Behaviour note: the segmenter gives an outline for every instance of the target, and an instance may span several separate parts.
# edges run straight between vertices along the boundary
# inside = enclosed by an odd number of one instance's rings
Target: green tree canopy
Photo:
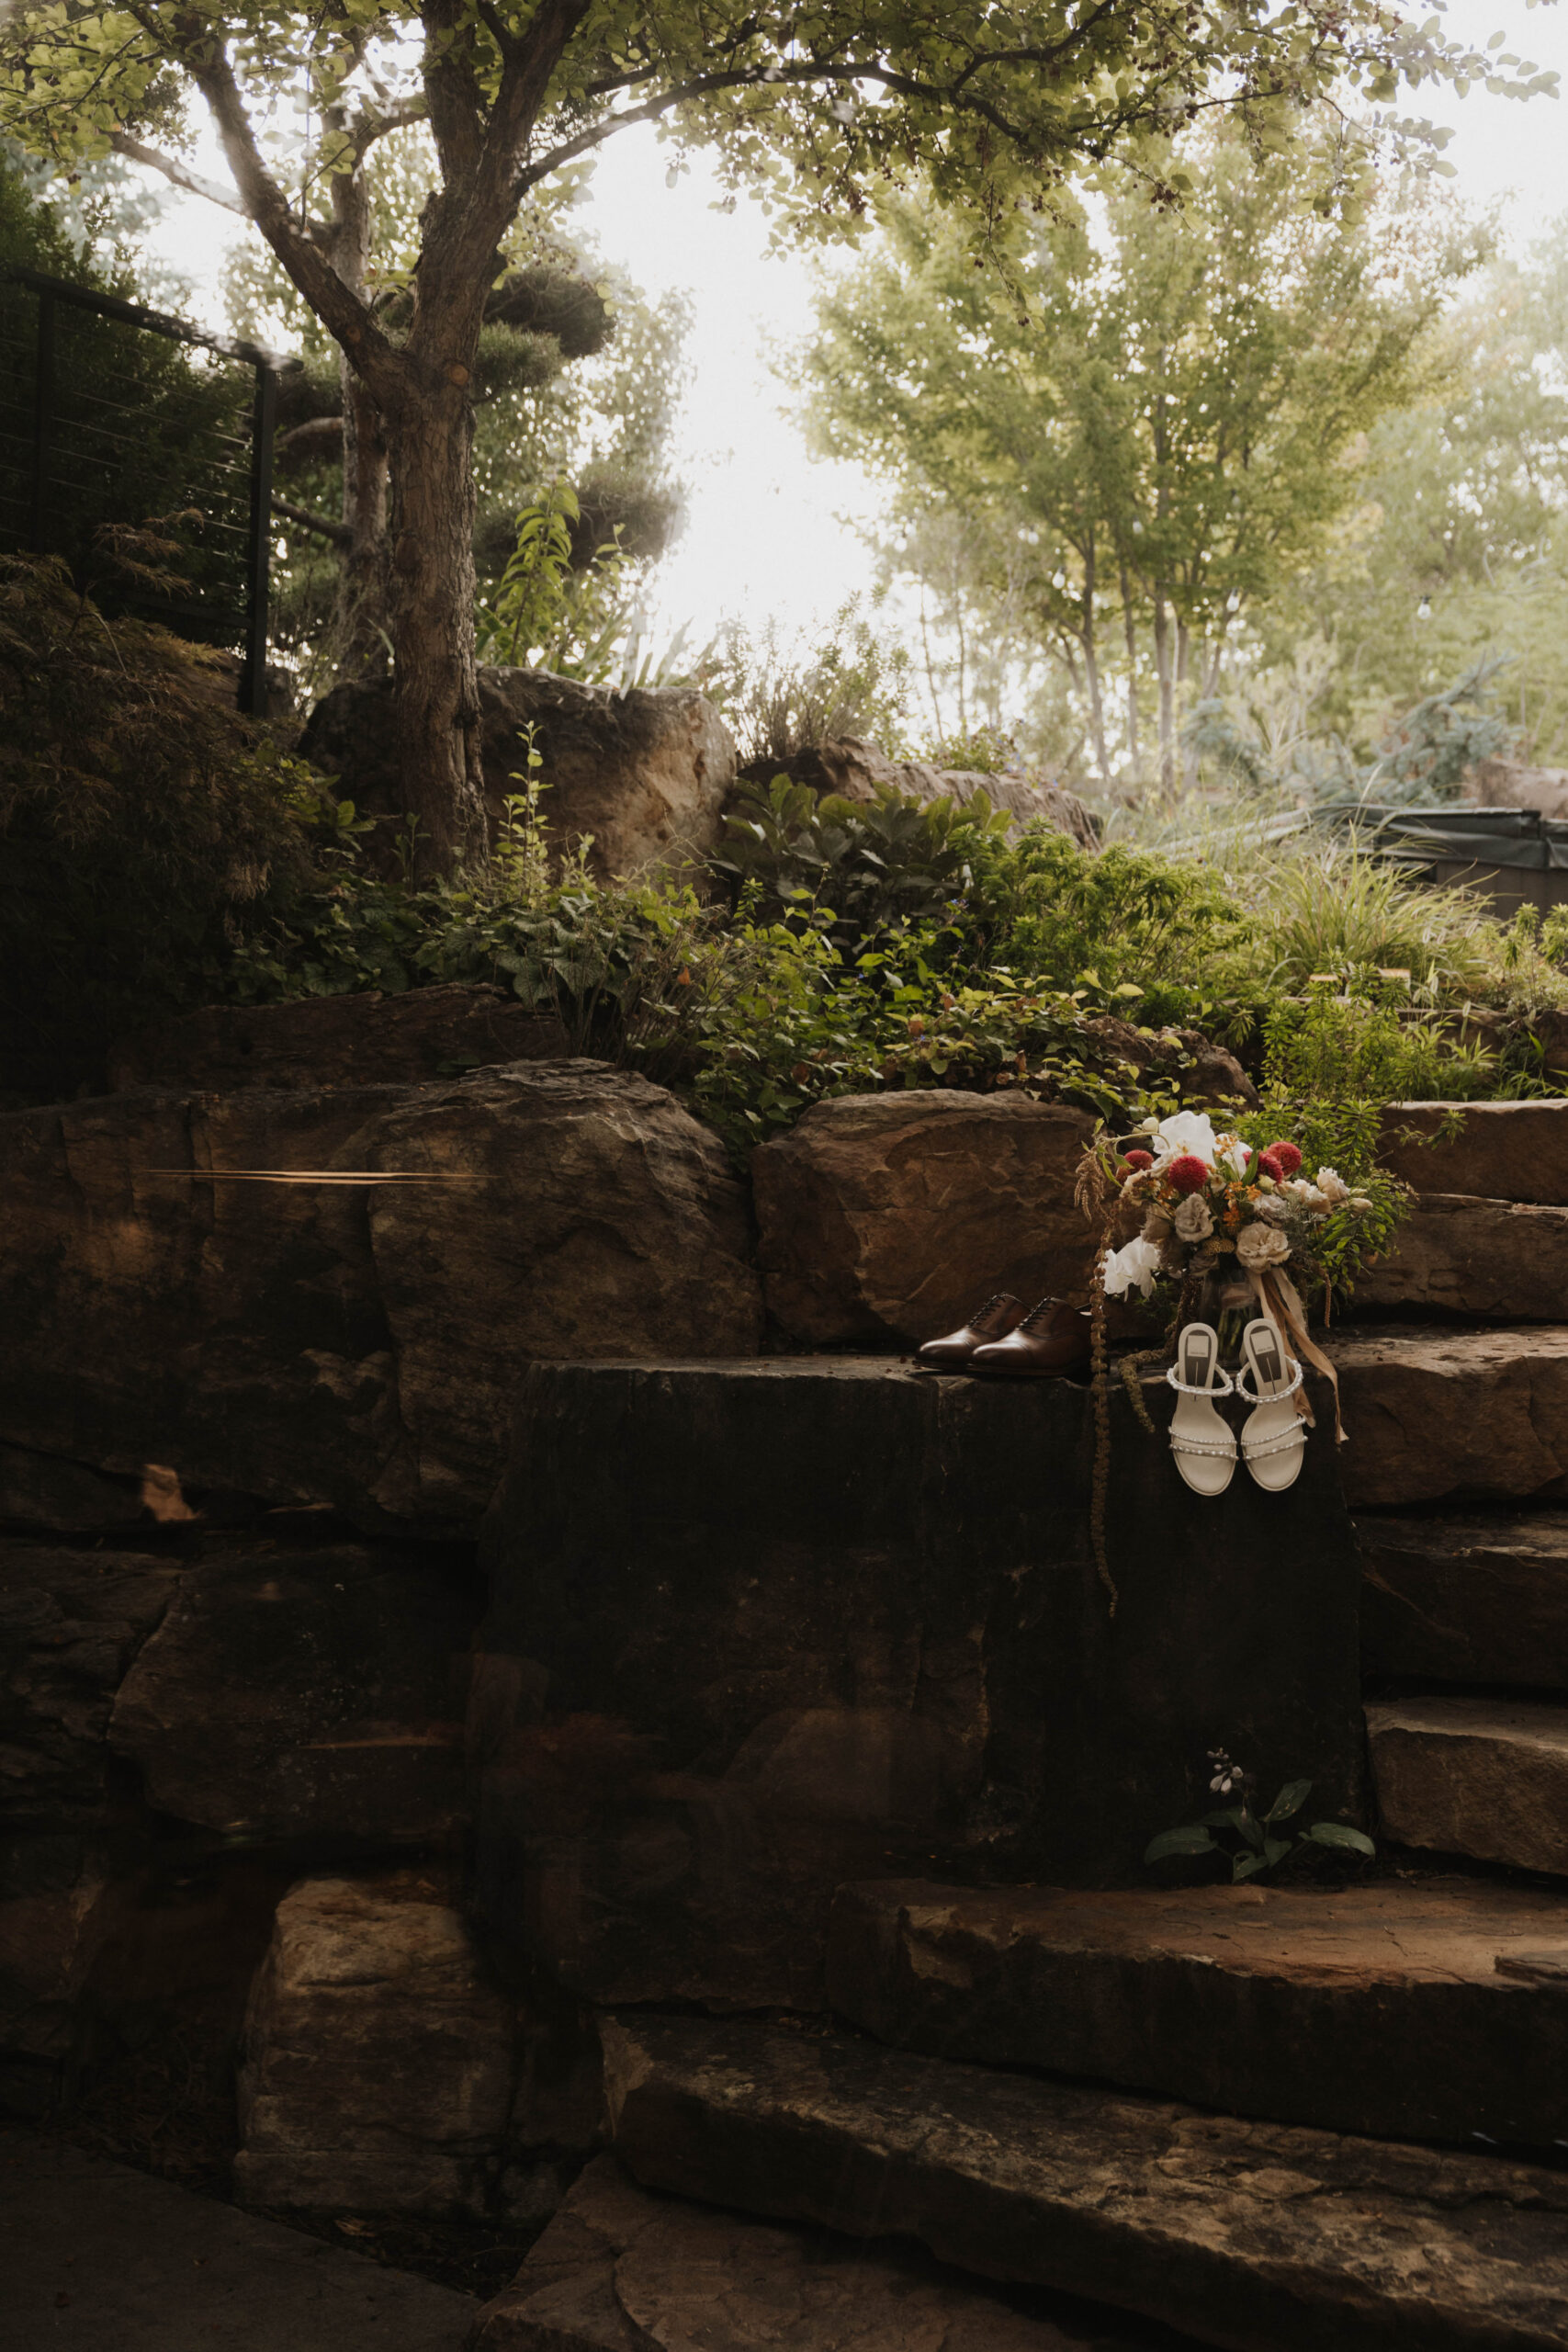
[[[943,0],[857,0],[857,6],[684,0],[654,13],[614,0],[423,0],[416,12],[373,0],[134,0],[129,8],[99,0],[20,0],[0,27],[0,129],[61,159],[115,149],[199,186],[180,151],[191,101],[203,101],[220,137],[232,185],[213,193],[251,220],[345,354],[365,407],[347,412],[346,462],[384,439],[389,487],[389,581],[402,794],[434,865],[483,852],[479,717],[472,640],[472,381],[501,246],[523,200],[630,123],[660,121],[679,142],[708,144],[729,180],[768,195],[786,229],[829,231],[863,220],[885,189],[920,175],[939,200],[969,208],[982,246],[1015,211],[1047,200],[1069,171],[1122,149],[1159,194],[1179,190],[1165,162],[1169,132],[1203,111],[1235,113],[1262,150],[1293,147],[1304,106],[1335,93],[1374,113],[1371,130],[1313,147],[1301,193],[1329,210],[1365,179],[1370,141],[1421,142],[1390,113],[1402,85],[1485,74],[1501,88],[1535,85],[1521,66],[1408,24],[1381,0],[1007,0],[964,14]],[[441,176],[423,218],[406,322],[380,319],[365,288],[367,214],[359,182],[364,158],[385,133],[415,119],[430,123]]]
[[[1048,654],[1067,673],[1102,779],[1115,767],[1109,677],[1119,674],[1124,693],[1123,755],[1137,774],[1146,707],[1155,707],[1163,784],[1173,783],[1179,692],[1213,693],[1224,647],[1238,623],[1318,557],[1356,498],[1366,436],[1383,416],[1408,405],[1440,363],[1432,330],[1447,293],[1486,253],[1486,238],[1441,204],[1372,201],[1349,220],[1325,220],[1297,205],[1293,159],[1255,157],[1235,130],[1209,128],[1179,149],[1190,192],[1179,210],[1152,205],[1137,187],[1115,184],[1099,208],[1067,206],[1018,225],[1006,275],[976,272],[953,220],[910,201],[893,209],[885,243],[823,296],[819,335],[804,366],[813,432],[826,452],[860,458],[895,481],[906,538],[891,563],[931,582],[951,621],[972,610],[971,637]]]

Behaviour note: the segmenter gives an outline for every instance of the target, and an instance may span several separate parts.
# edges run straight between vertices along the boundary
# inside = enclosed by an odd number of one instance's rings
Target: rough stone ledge
[[[674,2352],[817,2352],[852,2346],[854,2352],[1154,2352],[1149,2335],[1108,2323],[1111,2313],[1065,2311],[1058,2297],[982,2287],[905,2242],[871,2245],[823,2239],[820,2232],[768,2224],[640,2189],[612,2154],[592,2161],[533,2249],[512,2288],[486,2306],[476,2324],[471,2352],[635,2352],[654,2346]],[[1176,2340],[1159,2330],[1160,2352],[1180,2352]]]
[[[1110,2081],[1235,2113],[1389,2137],[1466,2142],[1478,2130],[1499,2141],[1550,2143],[1563,2132],[1562,2082],[1568,2078],[1568,2008],[1558,1987],[1498,1972],[1510,1956],[1568,1944],[1568,1900],[1454,1877],[1327,1889],[1255,1884],[1095,1892],[1045,1888],[982,1890],[885,1880],[840,1889],[828,1938],[828,1984],[833,2009],[882,2041],[954,2058]]]
[[[1436,1518],[1365,1515],[1355,1526],[1363,1563],[1361,1632],[1363,1669],[1372,1675],[1418,1678],[1445,1682],[1557,1689],[1568,1687],[1568,1512],[1498,1512]]]
[[[1513,1202],[1568,1204],[1568,1098],[1465,1104],[1420,1102],[1390,1103],[1383,1113],[1381,1155],[1385,1166],[1420,1193],[1456,1193]],[[1435,1139],[1445,1127],[1454,1130],[1440,1142]]]
[[[1424,1193],[1388,1252],[1357,1280],[1353,1304],[1356,1312],[1393,1315],[1414,1311],[1501,1322],[1549,1323],[1568,1320],[1568,1207],[1481,1198],[1458,1193]]]
[[[1346,1498],[1353,1509],[1436,1501],[1446,1496],[1552,1498],[1568,1495],[1568,1324],[1499,1330],[1385,1327],[1333,1333],[1326,1345],[1338,1374],[1348,1442],[1340,1456]]]
[[[1446,1695],[1370,1703],[1366,1709],[1372,1774],[1383,1834],[1397,1844],[1568,1876],[1568,1709],[1532,1702]]]
[[[621,2017],[604,2025],[610,2123],[615,2150],[640,2182],[765,2215],[813,2221],[854,2235],[906,2234],[981,2276],[1050,2284],[1187,2328],[1228,2352],[1558,2352],[1568,2341],[1568,2177],[1543,2168],[1238,2120],[1122,2095],[941,2063],[845,2039],[811,2040],[750,2023]]]

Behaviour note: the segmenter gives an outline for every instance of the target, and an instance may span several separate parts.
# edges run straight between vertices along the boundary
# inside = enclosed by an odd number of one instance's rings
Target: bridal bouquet
[[[1375,1201],[1326,1165],[1306,1176],[1299,1146],[1283,1138],[1257,1150],[1231,1134],[1216,1134],[1207,1115],[1186,1111],[1163,1121],[1146,1120],[1110,1170],[1120,1188],[1121,1230],[1136,1216],[1140,1230],[1106,1258],[1102,1280],[1107,1295],[1119,1298],[1134,1289],[1147,1299],[1159,1281],[1227,1272],[1253,1278],[1281,1277],[1288,1263],[1297,1279],[1332,1279],[1324,1253],[1347,1223],[1371,1216]]]

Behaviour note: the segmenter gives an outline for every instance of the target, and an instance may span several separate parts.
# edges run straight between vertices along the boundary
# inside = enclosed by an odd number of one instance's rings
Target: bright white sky
[[[766,257],[767,223],[744,199],[731,215],[714,209],[716,190],[700,164],[667,189],[668,152],[641,129],[609,142],[586,211],[606,260],[624,266],[650,295],[679,286],[694,300],[694,386],[681,425],[680,470],[692,487],[686,531],[660,569],[658,616],[661,630],[689,620],[699,643],[730,613],[755,626],[772,613],[791,631],[827,616],[852,591],[870,586],[871,562],[853,525],[878,513],[879,491],[858,469],[811,462],[787,413],[786,393],[768,368],[769,343],[797,348],[811,325],[811,266],[804,256]],[[1458,166],[1457,188],[1474,204],[1504,198],[1510,238],[1523,245],[1568,208],[1568,97],[1507,102],[1473,86],[1463,100],[1418,93],[1408,109],[1454,125],[1447,157]],[[1502,29],[1506,50],[1559,73],[1568,92],[1568,0],[1529,8],[1524,0],[1452,0],[1447,13],[1452,33],[1481,44]],[[215,289],[231,221],[197,199],[183,199],[170,208],[154,244],[163,257],[198,284],[195,309],[220,327]]]

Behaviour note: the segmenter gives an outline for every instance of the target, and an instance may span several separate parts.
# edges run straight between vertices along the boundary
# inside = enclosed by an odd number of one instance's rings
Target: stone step
[[[1338,1330],[1325,1343],[1338,1374],[1343,1418],[1348,1440],[1340,1455],[1345,1491],[1352,1508],[1385,1508],[1436,1501],[1447,1496],[1552,1498],[1568,1495],[1568,1324],[1474,1331],[1448,1327],[1386,1327]]]
[[[1361,1634],[1363,1670],[1369,1674],[1533,1688],[1568,1688],[1568,1511],[1407,1518],[1368,1514],[1356,1523],[1363,1561]]]
[[[1385,1106],[1380,1156],[1392,1171],[1422,1193],[1458,1193],[1503,1201],[1568,1204],[1568,1099],[1456,1105],[1449,1102],[1399,1102]]]
[[[471,2352],[822,2352],[852,2346],[854,2352],[1180,2352],[1173,2336],[1036,2289],[987,2288],[906,2242],[866,2245],[792,2225],[769,2224],[638,2188],[614,2155],[601,2154],[585,2169],[531,2251],[512,2287],[485,2307],[475,2326]]]
[[[1393,1315],[1416,1311],[1495,1321],[1553,1322],[1568,1320],[1568,1207],[1525,1204],[1452,1193],[1422,1193],[1391,1250],[1357,1280],[1353,1304],[1357,1312]]]
[[[1442,1695],[1370,1702],[1366,1709],[1371,1762],[1383,1837],[1395,1844],[1568,1876],[1568,1708],[1472,1696]]]
[[[987,2277],[1032,2281],[1101,2300],[1244,2352],[1543,2352],[1568,2345],[1568,2177],[1543,2167],[1236,2119],[1111,2091],[941,2062],[849,2038],[778,2031],[758,2023],[621,2015],[603,2026],[612,2144],[641,2183],[771,2217],[817,2222],[853,2236],[911,2235],[944,2260]]]
[[[1568,2007],[1560,1989],[1502,1969],[1517,1955],[1556,1951],[1568,1969],[1568,1898],[1461,1879],[1408,1879],[1340,1890],[1256,1884],[1103,1892],[1041,1888],[971,1890],[920,1883],[869,1882],[840,1890],[830,1927],[827,1979],[833,2009],[882,2041],[952,2058],[1101,2080],[1249,2116],[1393,2138],[1551,2143],[1564,2130],[1562,2082],[1568,2077]]]

